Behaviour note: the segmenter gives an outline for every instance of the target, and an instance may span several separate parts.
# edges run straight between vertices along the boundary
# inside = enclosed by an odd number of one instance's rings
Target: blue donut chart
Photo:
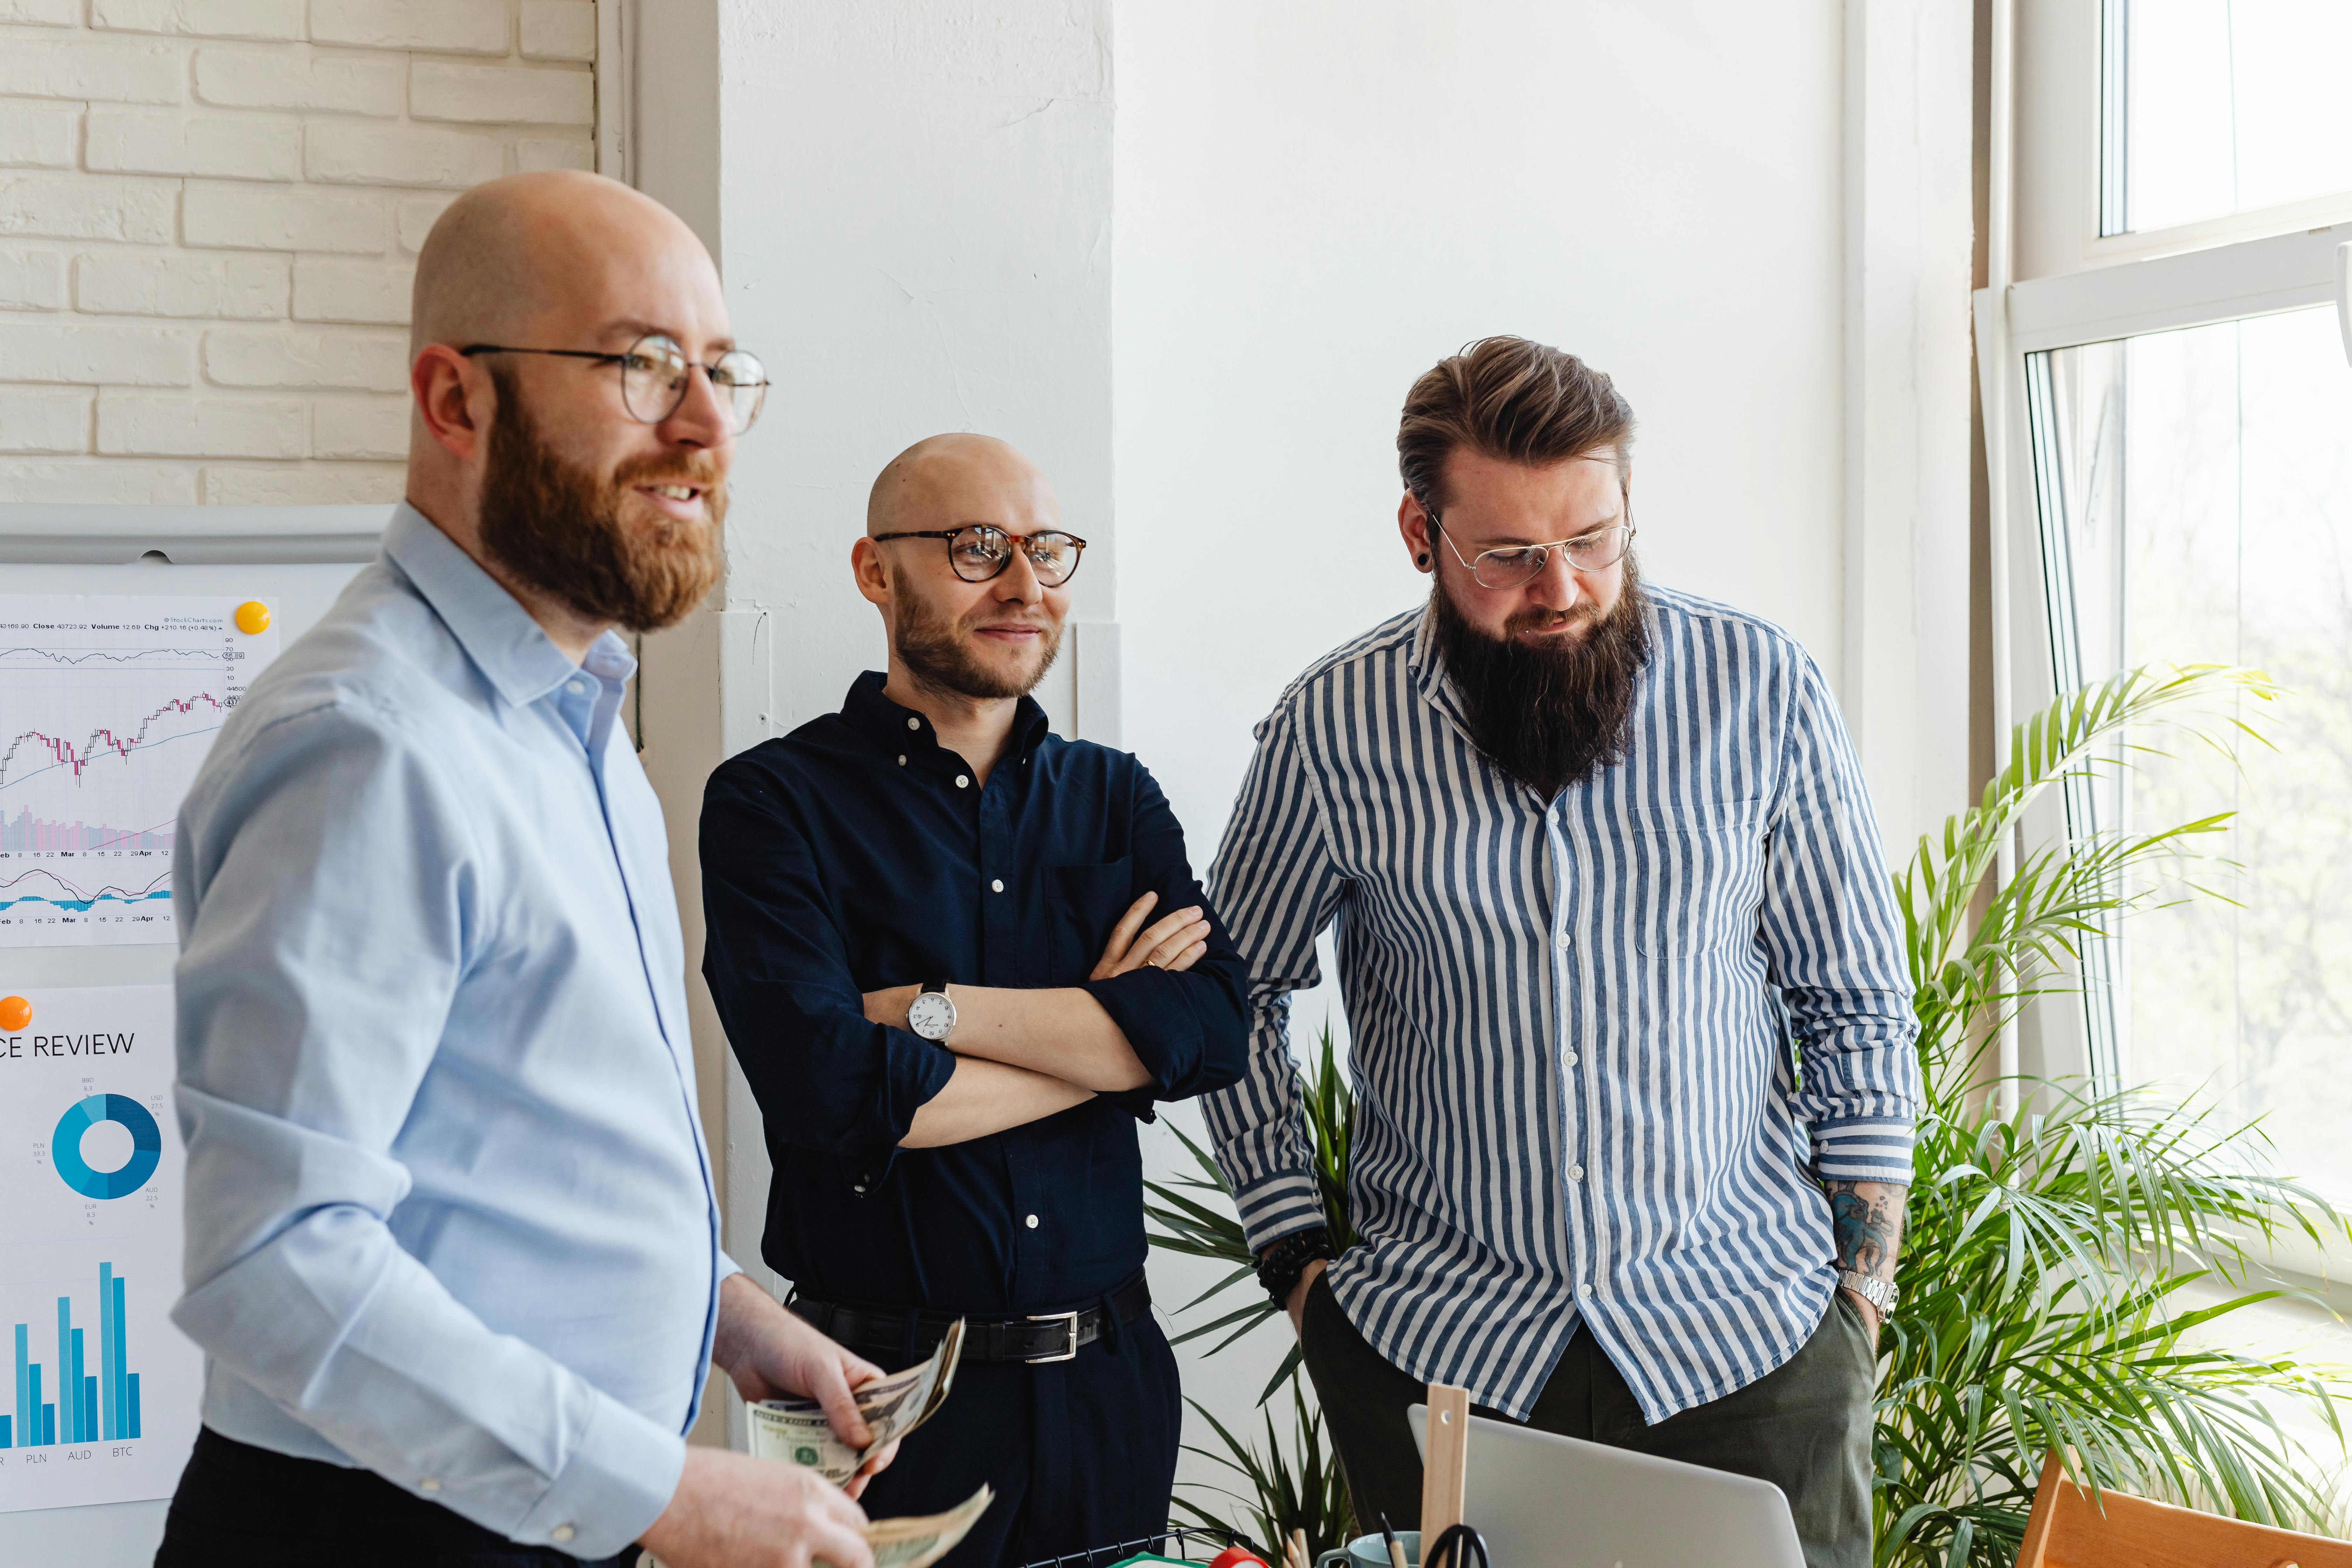
[[[108,1093],[90,1096],[70,1107],[59,1120],[51,1142],[51,1157],[59,1175],[68,1185],[84,1196],[96,1199],[112,1199],[130,1195],[144,1185],[156,1171],[162,1155],[162,1133],[154,1116],[142,1104],[126,1096]],[[105,1121],[121,1125],[131,1133],[134,1149],[128,1163],[112,1172],[92,1171],[80,1155],[81,1138],[89,1130]]]

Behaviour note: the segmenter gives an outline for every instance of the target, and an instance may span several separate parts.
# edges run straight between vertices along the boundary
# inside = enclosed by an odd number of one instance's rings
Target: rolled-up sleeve
[[[1278,710],[1257,729],[1257,747],[1211,875],[1212,887],[1250,964],[1250,1023],[1244,1074],[1233,1085],[1203,1100],[1204,1117],[1252,1249],[1327,1223],[1288,1037],[1289,994],[1320,982],[1316,941],[1337,913],[1347,889],[1331,858],[1320,803],[1286,710]]]
[[[502,1535],[594,1558],[618,1552],[667,1507],[684,1462],[683,1441],[534,1346],[489,1328],[396,1239],[388,1224],[413,1181],[393,1150],[431,1064],[481,921],[482,869],[461,800],[422,742],[379,708],[329,701],[238,736],[236,766],[214,768],[183,811],[174,868],[184,942],[177,971],[178,1114],[187,1145],[185,1289],[172,1318],[210,1356],[360,1464]]]
[[[876,1179],[886,1171],[919,1110],[944,1089],[956,1064],[952,1054],[907,1030],[868,1021],[812,843],[772,785],[751,767],[730,763],[717,770],[707,787],[699,832],[707,939],[704,970],[727,1035],[771,1127],[796,1147],[868,1163]]]
[[[1916,1024],[1900,916],[1857,759],[1817,665],[1804,660],[1783,745],[1780,784],[1770,811],[1769,864],[1761,919],[1763,938],[1795,1035],[1800,1073],[1794,1110],[1811,1128],[1814,1174],[1820,1179],[1909,1184],[1920,1079],[1916,1052]]]
[[[1156,912],[1166,912],[1198,905],[1211,923],[1206,953],[1185,973],[1171,973],[1149,965],[1084,985],[1116,1023],[1153,1082],[1143,1089],[1114,1098],[1148,1120],[1151,1103],[1206,1094],[1238,1081],[1246,1067],[1245,963],[1189,866],[1182,830],[1155,780],[1139,768],[1129,839],[1138,892],[1157,892]]]

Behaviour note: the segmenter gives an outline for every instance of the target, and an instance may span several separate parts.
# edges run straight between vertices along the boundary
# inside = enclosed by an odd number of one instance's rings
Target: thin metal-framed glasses
[[[1606,570],[1624,557],[1635,531],[1629,521],[1561,541],[1487,550],[1472,558],[1465,558],[1445,531],[1438,513],[1428,511],[1429,521],[1478,584],[1490,589],[1508,589],[1530,582],[1547,568],[1553,551],[1564,551],[1573,570],[1587,572]]]
[[[950,564],[958,576],[967,582],[985,582],[1001,574],[1011,565],[1016,548],[1028,558],[1031,569],[1042,585],[1055,588],[1067,583],[1076,572],[1087,541],[1066,532],[1049,530],[1018,537],[994,525],[972,524],[947,530],[891,531],[872,536],[878,542],[912,539],[940,539],[947,542]]]
[[[495,353],[534,354],[581,359],[614,365],[618,370],[625,407],[634,420],[653,426],[669,419],[683,403],[696,364],[675,340],[663,333],[648,333],[622,353],[518,347],[488,343],[470,344],[457,351],[466,357]],[[761,413],[769,383],[761,361],[745,350],[727,351],[702,367],[735,436],[747,432]]]

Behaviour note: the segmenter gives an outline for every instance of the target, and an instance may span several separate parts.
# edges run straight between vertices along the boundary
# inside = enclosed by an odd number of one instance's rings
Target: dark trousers
[[[518,1544],[369,1471],[287,1456],[226,1438],[206,1426],[201,1432],[172,1501],[154,1568],[581,1568],[581,1561],[557,1551]],[[639,1551],[633,1546],[593,1568],[634,1568]]]
[[[875,1479],[860,1502],[870,1519],[937,1513],[960,1504],[985,1481],[997,1494],[992,1509],[939,1568],[1011,1568],[1158,1534],[1167,1528],[1181,1414],[1176,1360],[1158,1323],[1148,1314],[1079,1350],[1071,1361],[1036,1364],[967,1362],[959,1367],[950,1396],[930,1420],[906,1439],[893,1465]],[[904,1364],[905,1346],[852,1344],[849,1348],[888,1367]]]
[[[1649,1426],[1623,1379],[1585,1331],[1575,1332],[1526,1422],[1537,1429],[1765,1479],[1779,1487],[1789,1500],[1808,1568],[1866,1568],[1872,1560],[1871,1444],[1876,1356],[1858,1310],[1841,1290],[1822,1323],[1790,1361],[1748,1386]],[[1309,1290],[1304,1311],[1303,1353],[1354,1501],[1360,1528],[1371,1529],[1382,1510],[1397,1529],[1418,1528],[1423,1470],[1405,1411],[1426,1399],[1426,1386],[1385,1360],[1351,1324],[1324,1279]],[[1476,1415],[1507,1420],[1497,1411],[1476,1405]]]

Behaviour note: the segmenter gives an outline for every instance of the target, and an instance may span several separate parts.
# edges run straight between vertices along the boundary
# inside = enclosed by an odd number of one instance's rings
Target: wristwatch
[[[914,1034],[935,1043],[944,1043],[957,1023],[957,1009],[947,993],[948,981],[942,980],[922,982],[918,994],[909,1004],[906,1025]]]
[[[1898,1299],[1898,1291],[1894,1284],[1883,1279],[1853,1270],[1841,1270],[1838,1277],[1840,1286],[1853,1292],[1871,1304],[1882,1319],[1891,1314]]]

